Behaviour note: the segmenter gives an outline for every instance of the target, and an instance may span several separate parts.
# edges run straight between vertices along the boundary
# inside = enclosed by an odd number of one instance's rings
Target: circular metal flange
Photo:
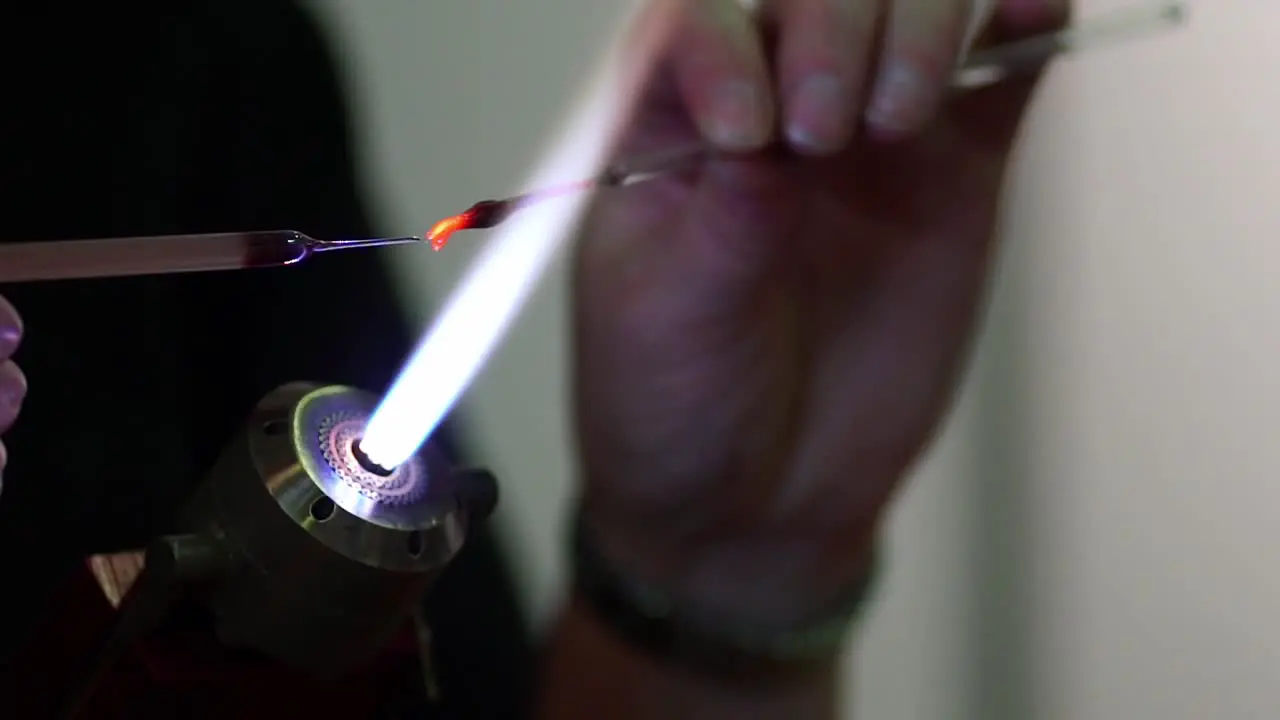
[[[372,472],[361,465],[352,448],[362,436],[365,425],[375,406],[374,396],[349,388],[332,386],[317,389],[301,399],[293,411],[292,434],[300,461],[312,479],[337,506],[358,517],[386,527],[400,529],[424,529],[433,525],[433,519],[453,509],[455,502],[451,489],[451,468],[429,443],[417,454],[385,476]]]
[[[249,431],[249,450],[260,484],[298,529],[347,557],[373,567],[406,572],[429,572],[448,563],[465,542],[467,516],[459,500],[456,475],[440,451],[428,443],[406,462],[388,473],[373,472],[361,464],[353,451],[377,402],[372,395],[349,387],[294,384],[280,388],[259,402]]]

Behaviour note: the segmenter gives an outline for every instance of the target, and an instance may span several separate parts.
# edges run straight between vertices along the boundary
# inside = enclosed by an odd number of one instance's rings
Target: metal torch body
[[[230,560],[219,577],[207,583],[207,603],[214,615],[219,640],[229,645],[248,646],[312,673],[337,674],[373,658],[420,607],[425,592],[464,544],[469,518],[455,473],[438,450],[428,444],[415,457],[387,474],[371,471],[359,462],[354,449],[377,399],[356,389],[298,384],[283,386],[261,400],[241,433],[228,446],[188,508],[182,523],[186,531],[217,540]]]

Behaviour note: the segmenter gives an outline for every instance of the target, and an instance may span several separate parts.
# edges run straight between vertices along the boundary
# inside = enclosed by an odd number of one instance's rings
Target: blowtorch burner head
[[[352,388],[297,383],[281,387],[260,401],[246,426],[224,453],[187,509],[183,530],[219,539],[238,558],[210,589],[209,598],[223,641],[256,648],[293,665],[325,673],[340,671],[373,656],[420,606],[424,594],[465,543],[468,533],[494,509],[497,482],[485,471],[457,471],[431,442],[395,469],[377,468],[359,449],[359,442],[377,398]]]

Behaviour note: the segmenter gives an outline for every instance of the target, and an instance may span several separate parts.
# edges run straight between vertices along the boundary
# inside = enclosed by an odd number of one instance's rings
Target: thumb
[[[1012,147],[1027,107],[1044,73],[1046,62],[1039,67],[988,87],[964,92],[950,105],[948,112],[957,128],[971,143],[990,153],[1002,156],[1008,153]],[[977,59],[985,51],[1061,30],[1070,21],[1072,1],[1068,0],[998,0],[989,22],[977,38],[970,59]]]

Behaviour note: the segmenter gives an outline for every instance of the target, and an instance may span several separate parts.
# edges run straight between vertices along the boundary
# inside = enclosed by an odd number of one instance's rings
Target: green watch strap
[[[617,638],[661,662],[678,664],[695,671],[733,678],[788,675],[832,660],[842,652],[869,599],[878,576],[879,557],[876,553],[862,577],[825,613],[799,627],[782,630],[754,627],[729,621],[724,612],[682,604],[659,590],[627,578],[615,569],[596,550],[578,512],[573,523],[571,552],[573,577],[577,592],[594,614]]]

